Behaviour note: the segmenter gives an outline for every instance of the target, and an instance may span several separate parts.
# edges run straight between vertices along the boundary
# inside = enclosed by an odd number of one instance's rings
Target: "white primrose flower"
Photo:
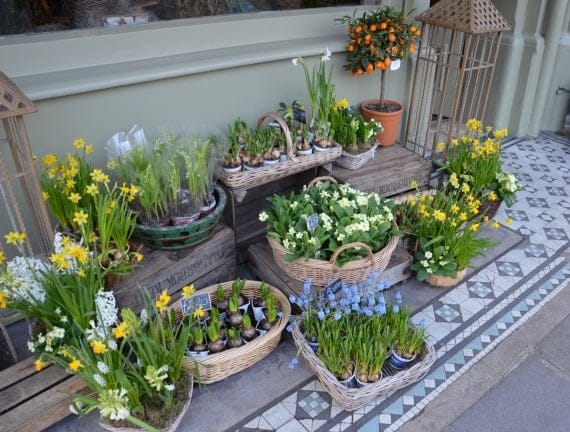
[[[426,251],[425,254],[424,253],[426,259],[431,259],[432,257],[433,256],[431,251]]]
[[[165,388],[167,391],[171,391],[171,392],[175,390],[175,385],[173,384],[167,384],[166,383]]]
[[[27,343],[27,347],[30,352],[33,353],[37,350],[36,349],[35,345],[33,341],[28,341]]]
[[[259,221],[264,222],[268,220],[268,214],[264,211],[259,214]]]

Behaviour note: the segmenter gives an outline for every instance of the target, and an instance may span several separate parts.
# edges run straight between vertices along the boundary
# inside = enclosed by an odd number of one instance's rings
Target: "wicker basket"
[[[486,201],[482,202],[479,208],[479,215],[487,216],[489,219],[493,219],[496,215],[502,202],[501,200],[497,200],[495,201]]]
[[[291,313],[290,303],[285,295],[275,287],[270,287],[271,292],[275,295],[276,305],[282,313],[277,322],[266,334],[257,337],[239,348],[233,348],[214,354],[210,354],[201,358],[185,357],[183,361],[183,367],[190,371],[201,384],[210,384],[222,380],[251,366],[268,355],[277,347],[283,330],[287,324]],[[241,293],[249,299],[260,298],[260,287],[262,282],[247,280]],[[218,285],[213,285],[198,291],[202,293],[208,292],[214,301],[214,294]],[[231,294],[232,281],[221,284],[227,294]],[[180,300],[172,306],[180,312]]]
[[[418,381],[426,375],[437,358],[437,354],[433,346],[426,341],[424,347],[424,351],[416,359],[410,368],[403,370],[397,370],[392,368],[387,361],[382,370],[382,378],[378,382],[366,385],[360,388],[348,388],[340,383],[337,379],[326,367],[307,343],[300,330],[297,322],[294,322],[292,334],[294,342],[305,361],[334,400],[346,411],[353,411],[374,400],[381,397],[386,397],[395,391]]]
[[[210,237],[212,231],[221,219],[227,202],[227,196],[225,191],[220,186],[214,186],[217,197],[217,201],[216,208],[207,216],[185,225],[159,226],[150,226],[137,224],[133,235],[156,250],[177,250],[193,246],[206,240]]]
[[[193,379],[192,375],[190,375],[188,391],[188,400],[184,405],[179,415],[175,419],[173,423],[169,426],[165,428],[160,429],[160,432],[174,432],[178,428],[181,423],[182,419],[188,410],[191,402],[193,389]],[[115,426],[100,419],[99,425],[104,429],[111,432],[144,432],[144,430],[140,428],[134,427]]]
[[[357,155],[353,155],[345,151],[342,152],[340,157],[334,161],[334,164],[347,169],[351,170],[355,170],[359,168],[375,156],[375,152],[378,144],[376,144],[368,150],[364,152]]]
[[[375,253],[364,243],[356,242],[345,244],[338,248],[328,261],[315,259],[305,259],[301,258],[290,262],[284,259],[284,256],[290,252],[279,243],[270,237],[266,237],[272,250],[274,259],[277,264],[289,277],[302,282],[309,278],[314,285],[321,286],[326,286],[331,280],[340,279],[348,283],[354,283],[363,281],[373,271],[380,273],[386,269],[390,261],[393,252],[397,246],[400,238],[394,235],[388,242],[384,248]],[[353,260],[340,267],[336,265],[336,260],[339,254],[345,250],[354,247],[360,247],[366,251],[368,256],[364,258]]]
[[[218,179],[231,189],[246,188],[248,189],[271,182],[275,180],[289,176],[333,161],[341,155],[342,149],[339,145],[336,145],[330,150],[297,158],[294,151],[291,134],[287,125],[279,115],[275,113],[266,113],[259,118],[257,126],[261,127],[267,118],[275,121],[279,124],[285,135],[287,148],[287,160],[273,165],[259,168],[249,171],[244,171],[233,173],[228,173],[220,169],[217,173]]]

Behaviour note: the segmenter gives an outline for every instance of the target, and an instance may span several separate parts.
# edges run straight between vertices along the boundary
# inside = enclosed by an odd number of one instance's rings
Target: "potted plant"
[[[394,338],[395,342],[391,352],[390,361],[391,365],[397,369],[401,369],[405,368],[423,351],[425,336],[425,328],[412,326],[410,321],[411,311],[408,307],[400,307],[398,313],[392,314],[392,320],[391,325],[394,331]]]
[[[264,162],[263,154],[265,150],[264,135],[264,130],[258,127],[254,129],[250,129],[246,137],[246,141],[244,149],[245,153],[243,157],[244,165],[244,170],[249,170],[259,168],[263,166]]]
[[[211,319],[209,323],[207,329],[208,341],[208,351],[211,353],[216,353],[221,352],[224,348],[225,343],[221,336],[220,328],[221,330],[220,314],[217,308],[211,308]]]
[[[469,119],[465,126],[465,133],[461,136],[451,140],[451,145],[443,154],[443,165],[441,169],[449,175],[447,186],[457,190],[467,184],[470,190],[466,193],[478,198],[484,208],[480,208],[480,213],[493,219],[502,201],[510,208],[514,203],[516,194],[521,188],[515,175],[504,171],[500,157],[500,150],[501,142],[508,134],[508,129],[495,130],[491,127],[483,128],[482,122],[477,119]],[[442,142],[436,150],[444,150],[445,146]]]
[[[245,143],[245,138],[248,128],[246,123],[238,117],[233,123],[229,125],[229,130],[228,137],[230,142],[227,153],[224,157],[223,168],[226,172],[237,172],[241,171],[242,167],[241,150]]]
[[[201,356],[207,354],[207,346],[205,342],[204,332],[204,328],[198,323],[191,326],[191,338],[190,349],[193,355]]]
[[[330,372],[338,379],[340,383],[349,388],[355,387],[354,377],[355,375],[355,368],[352,359],[352,340],[346,337],[342,337],[342,331],[341,329],[342,321],[329,322],[327,332],[322,332],[319,338],[319,350],[317,355],[325,365]]]
[[[361,107],[364,117],[368,122],[371,118],[376,119],[384,129],[377,137],[381,146],[394,145],[398,133],[400,120],[403,110],[402,103],[385,99],[385,91],[386,71],[391,70],[396,70],[400,67],[400,63],[407,55],[415,52],[417,41],[422,33],[416,24],[406,23],[407,17],[403,11],[398,11],[386,5],[374,11],[364,11],[361,16],[355,16],[356,12],[351,16],[344,16],[338,20],[347,25],[347,31],[349,39],[347,50],[347,62],[343,68],[358,76],[370,74],[379,69],[381,77],[379,98],[362,101]]]
[[[241,327],[243,320],[243,316],[238,308],[238,296],[232,295],[229,300],[228,310],[229,314],[228,317],[228,323],[233,327],[237,328]]]
[[[268,331],[273,327],[276,322],[279,315],[278,309],[275,303],[274,297],[271,296],[266,299],[266,303],[265,318],[259,324],[259,329],[266,331]]]
[[[296,154],[299,156],[304,156],[312,154],[313,150],[311,135],[310,129],[306,124],[302,124],[300,128],[300,139],[297,140],[296,147]]]
[[[215,305],[217,309],[221,312],[225,312],[227,310],[228,306],[228,300],[226,297],[225,292],[222,286],[218,285],[216,288],[214,295]]]
[[[229,328],[227,332],[228,334],[228,347],[231,348],[237,348],[243,345],[243,340],[240,333],[240,330],[235,328]]]
[[[457,283],[464,275],[467,267],[473,258],[483,254],[487,249],[495,244],[491,239],[479,236],[478,232],[481,225],[482,216],[478,216],[480,201],[459,191],[463,188],[464,192],[469,188],[466,184],[457,191],[451,189],[441,190],[427,194],[420,194],[417,198],[413,196],[399,206],[399,212],[402,217],[402,224],[404,229],[412,233],[417,239],[412,251],[415,261],[411,266],[412,270],[416,272],[416,278],[421,281],[425,280],[429,283],[438,286],[448,286]]]

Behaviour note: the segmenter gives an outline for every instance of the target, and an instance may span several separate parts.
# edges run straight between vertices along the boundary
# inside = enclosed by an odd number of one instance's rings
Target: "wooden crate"
[[[160,251],[147,249],[143,251],[144,257],[139,268],[138,268],[118,286],[113,288],[116,294],[117,300],[120,307],[127,306],[139,311],[144,303],[138,287],[146,287],[153,298],[166,289],[169,294],[175,298],[183,286],[194,283],[196,290],[215,283],[235,279],[237,274],[236,265],[236,253],[233,230],[220,223],[214,230],[212,235],[208,240],[193,247],[176,251]]]
[[[432,162],[423,158],[398,144],[387,147],[379,147],[376,151],[375,157],[369,161],[357,170],[351,170],[339,167],[335,165],[319,168],[319,175],[332,176],[342,183],[347,183],[364,192],[375,192],[382,196],[392,196],[412,190],[410,184],[412,180],[416,181],[420,189],[427,187],[430,181],[432,170]]]
[[[22,431],[31,432],[41,431],[70,415],[69,406],[72,400],[70,393],[87,393],[87,388],[77,376],[71,375],[53,365],[49,365],[39,372],[35,372],[33,359],[30,358],[0,372],[0,432],[18,432]]]
[[[286,295],[302,293],[303,283],[288,276],[275,262],[271,248],[266,241],[261,241],[252,245],[248,249],[248,267],[250,271],[257,279],[265,281],[271,285],[281,289]],[[411,275],[410,266],[412,262],[412,256],[399,244],[393,253],[389,264],[385,271],[381,273],[381,277],[389,280],[392,285],[407,280]]]
[[[274,194],[286,195],[293,191],[299,190],[312,179],[316,176],[317,169],[313,168],[260,186],[249,189],[242,189],[234,190],[226,188],[228,200],[223,217],[223,222],[234,230],[235,236],[237,263],[242,265],[247,259],[247,250],[248,246],[258,241],[266,235],[266,223],[260,222],[258,217],[260,212],[269,206],[267,198]]]

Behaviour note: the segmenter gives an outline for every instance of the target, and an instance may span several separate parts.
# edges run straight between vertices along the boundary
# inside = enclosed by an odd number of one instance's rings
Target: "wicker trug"
[[[264,184],[304,171],[308,169],[328,163],[333,161],[341,155],[342,149],[339,145],[335,145],[328,151],[316,153],[301,157],[296,157],[292,141],[291,134],[287,125],[279,115],[275,113],[266,113],[259,118],[257,126],[261,127],[266,120],[270,119],[278,123],[286,136],[287,160],[273,165],[257,168],[253,170],[233,173],[228,173],[220,169],[217,173],[217,178],[230,189],[236,189],[243,188],[247,189]]]
[[[391,368],[387,361],[383,369],[381,379],[375,383],[368,384],[359,388],[348,388],[340,383],[336,377],[330,372],[308,344],[300,331],[298,323],[294,322],[292,334],[294,342],[310,369],[314,372],[321,383],[334,400],[346,411],[354,411],[378,398],[388,396],[397,390],[418,381],[428,373],[430,368],[437,358],[437,354],[433,346],[427,340],[424,345],[424,350],[417,358],[410,368],[399,371]]]
[[[267,333],[258,337],[238,348],[233,348],[214,354],[210,354],[201,358],[185,357],[183,361],[183,367],[193,374],[195,379],[202,384],[211,384],[222,380],[251,366],[268,355],[277,347],[283,330],[287,324],[291,313],[291,307],[287,297],[279,290],[271,285],[270,290],[275,297],[277,307],[282,313],[277,322]],[[260,298],[260,287],[262,282],[247,280],[241,293],[250,300]],[[216,284],[200,290],[199,293],[209,293],[212,301],[214,301],[214,294],[218,285]],[[231,294],[232,281],[220,283],[227,295]],[[172,306],[179,312],[181,307],[180,300]]]
[[[354,155],[343,150],[340,157],[334,161],[334,164],[347,169],[351,170],[355,170],[359,168],[375,156],[376,149],[379,144],[374,144],[370,149],[362,153]]]

